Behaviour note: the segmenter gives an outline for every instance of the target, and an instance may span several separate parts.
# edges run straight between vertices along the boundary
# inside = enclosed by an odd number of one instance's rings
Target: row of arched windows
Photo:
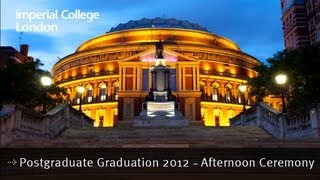
[[[96,97],[94,97],[94,92],[93,94],[94,89],[92,85],[90,84],[86,85],[85,88],[85,92],[82,94],[81,95],[78,91],[78,86],[73,89],[73,94],[70,87],[67,90],[68,95],[67,100],[68,101],[72,104],[78,104],[80,103],[80,99],[82,96],[83,103],[103,102],[106,101],[116,101],[118,100],[118,96],[117,93],[119,89],[118,83],[114,83],[113,86],[110,87],[110,93],[108,96],[108,86],[104,83],[100,83],[98,87],[98,89]]]
[[[220,85],[221,84],[214,82],[210,88],[210,92],[207,92],[207,87],[206,87],[202,84],[200,85],[200,89],[202,92],[202,100],[205,101],[225,102],[230,103],[239,103],[239,104],[243,103],[243,95],[237,87],[236,91],[233,86],[229,84],[226,85],[224,89],[224,92],[222,92],[222,89]],[[250,102],[249,98],[247,102],[249,104]]]

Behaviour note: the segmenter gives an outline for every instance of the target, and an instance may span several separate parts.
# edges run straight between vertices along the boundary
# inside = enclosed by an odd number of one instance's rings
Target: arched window
[[[117,83],[115,86],[115,91],[114,89],[115,93],[115,100],[118,100],[118,95],[119,85]]]
[[[243,96],[241,91],[239,89],[238,94],[238,103],[241,104],[242,102],[242,96]]]
[[[228,86],[226,89],[226,102],[231,102],[231,90]]]
[[[75,89],[77,93],[76,94],[76,104],[80,104],[80,98],[83,98],[81,97],[82,95],[82,94],[78,92],[78,87]]]
[[[215,101],[219,101],[219,87],[220,87],[218,83],[216,82],[214,83],[213,83],[212,87],[211,91],[212,89],[212,100]]]
[[[105,101],[106,99],[106,94],[107,88],[105,84],[102,84],[100,88],[100,99],[101,101]]]
[[[119,86],[119,81],[117,81],[113,83],[112,88],[112,95],[111,100],[116,101],[118,100],[118,96]]]
[[[89,86],[87,93],[87,99],[89,103],[92,102],[93,96],[92,98],[93,94],[92,96],[93,92],[92,94],[93,91],[92,86]]]
[[[214,101],[218,101],[219,100],[218,95],[219,97],[218,93],[218,89],[215,85],[212,90],[212,100]]]

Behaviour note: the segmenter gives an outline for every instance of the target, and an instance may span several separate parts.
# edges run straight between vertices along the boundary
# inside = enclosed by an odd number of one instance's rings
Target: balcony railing
[[[59,81],[55,81],[55,84],[59,84],[70,81],[81,79],[93,77],[103,76],[110,75],[117,75],[119,74],[118,70],[114,71],[108,71],[94,72],[87,74],[83,74],[71,77],[69,77],[65,79],[63,79]]]
[[[97,103],[112,102],[116,102],[118,101],[116,96],[118,95],[112,95],[110,96],[106,96],[106,99],[105,100],[101,100],[101,96],[94,97],[93,96],[91,101],[90,102],[88,97],[86,97],[82,98],[82,104],[92,104]],[[78,105],[80,104],[78,100],[78,98],[76,98],[74,99],[69,101],[68,103],[72,105]]]
[[[221,72],[209,70],[206,70],[200,69],[200,75],[209,75],[220,76],[229,77],[241,79],[247,79],[248,77],[245,73],[231,74],[233,73],[227,72]]]
[[[236,104],[243,105],[243,101],[242,97],[240,102],[239,103],[239,98],[234,96],[232,96],[231,95],[230,100],[227,100],[226,96],[221,96],[223,95],[219,94],[217,100],[213,100],[212,95],[210,95],[210,96],[204,93],[202,93],[201,97],[201,101],[206,102],[210,102],[225,103]],[[247,98],[245,104],[251,106],[251,102],[250,104]]]

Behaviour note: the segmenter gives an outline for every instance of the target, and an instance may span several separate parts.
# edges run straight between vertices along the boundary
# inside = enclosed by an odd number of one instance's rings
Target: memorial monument
[[[166,65],[166,61],[163,56],[163,44],[160,40],[157,44],[156,42],[155,65],[151,68],[152,80],[152,87],[147,95],[143,104],[142,111],[138,117],[134,121],[134,126],[188,126],[188,120],[183,116],[179,110],[179,105],[175,97],[172,93],[170,86],[170,66]]]

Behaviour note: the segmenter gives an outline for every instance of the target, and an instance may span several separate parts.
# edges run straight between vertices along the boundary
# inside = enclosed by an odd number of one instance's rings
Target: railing
[[[288,113],[283,114],[277,111],[264,103],[259,103],[245,112],[238,115],[230,119],[230,126],[260,126],[272,135],[277,138],[281,139],[304,138],[320,138],[320,104],[313,104],[309,106],[292,111]]]
[[[243,98],[241,98],[241,102],[240,103],[238,97],[232,96],[231,95],[230,100],[227,100],[226,96],[221,96],[223,95],[219,94],[218,93],[217,100],[213,100],[212,95],[208,95],[203,92],[201,95],[201,101],[204,102],[210,102],[225,103],[236,104],[243,105]],[[249,106],[251,106],[251,104],[247,101],[244,103]]]
[[[61,104],[60,105],[45,115],[40,114],[36,112],[29,110],[21,106],[17,105],[5,105],[4,108],[7,112],[5,113],[1,113],[0,120],[0,125],[1,129],[0,134],[1,142],[0,146],[3,147],[17,139],[41,139],[52,138],[56,136],[62,132],[65,128],[74,127],[74,128],[81,127],[93,127],[93,120],[87,116],[75,110],[71,105]],[[10,109],[10,111],[7,110]]]
[[[320,116],[319,118],[320,112],[320,104],[312,104],[312,105],[290,112],[285,115],[285,120],[286,124],[285,129],[286,127],[287,136],[294,137],[307,137],[312,136],[312,135],[317,133],[319,138],[320,128]]]
[[[76,75],[78,76],[69,77],[65,79],[61,79],[60,81],[55,81],[55,84],[60,84],[62,83],[71,81],[81,79],[93,77],[103,76],[110,75],[117,75],[120,73],[117,70],[115,71],[108,71],[94,72],[86,74]]]
[[[220,76],[229,77],[241,79],[247,79],[248,77],[245,73],[233,74],[229,72],[220,72],[212,70],[206,70],[200,69],[200,75],[209,75]]]
[[[91,104],[96,103],[111,102],[117,102],[118,100],[117,101],[117,97],[116,95],[112,95],[110,96],[106,96],[106,99],[105,100],[101,100],[101,97],[100,96],[94,97],[93,96],[91,101],[88,101],[88,97],[86,97],[82,98],[82,104]],[[76,100],[78,99],[74,99],[69,102],[72,105],[77,105],[81,104]]]

